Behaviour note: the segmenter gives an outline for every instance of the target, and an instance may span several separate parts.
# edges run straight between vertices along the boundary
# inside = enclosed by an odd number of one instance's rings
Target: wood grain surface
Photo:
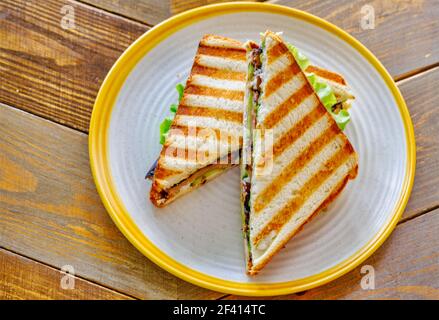
[[[91,300],[114,299],[118,300],[123,299],[131,299],[129,297],[98,285],[60,271],[0,248],[0,300],[11,299],[59,299],[63,300],[72,299]]]
[[[13,108],[0,105],[0,194],[0,246],[39,261],[58,269],[67,263],[75,268],[76,275],[139,298],[149,299],[176,298],[217,298],[223,295],[201,289],[175,277],[160,268],[146,258],[129,243],[116,227],[105,210],[96,191],[90,170],[88,152],[87,135],[53,123]]]
[[[439,38],[439,6],[436,0],[350,0],[310,0],[306,1],[296,0],[276,0],[271,2],[303,10],[332,22],[354,36],[375,54],[393,76],[398,79],[412,74],[429,66],[437,64],[439,60],[439,42],[435,40]],[[362,26],[373,26],[367,22],[368,13],[373,11],[374,15],[374,29],[363,28]]]
[[[95,98],[102,82],[111,67],[124,49],[148,29],[146,26],[101,11],[72,1],[52,0],[42,1],[2,0],[0,4],[2,15],[0,22],[0,101],[82,131],[88,131],[89,121]],[[71,29],[63,29],[61,22],[64,15],[60,12],[65,5],[73,7],[74,25]],[[68,26],[68,20],[64,20],[64,26]]]
[[[173,15],[187,10],[206,5],[218,3],[240,1],[238,0],[80,0],[80,1],[111,12],[124,16],[151,26],[163,21]],[[253,0],[252,2],[257,2],[257,0]]]
[[[397,226],[390,237],[378,251],[358,267],[346,275],[326,285],[302,293],[279,297],[273,297],[273,299],[439,299],[439,239],[437,232],[439,225],[439,209],[413,219]],[[365,269],[361,271],[362,266],[371,266],[374,270],[374,290],[364,290],[361,286],[362,277],[371,275],[370,270]],[[230,296],[226,299],[241,299],[245,297]]]

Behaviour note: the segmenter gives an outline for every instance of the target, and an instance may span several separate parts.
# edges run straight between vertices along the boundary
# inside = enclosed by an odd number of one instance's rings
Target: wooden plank
[[[332,22],[357,38],[377,56],[395,78],[399,78],[414,70],[421,69],[439,62],[439,14],[439,7],[435,1],[389,0],[342,0],[338,1],[326,0],[311,0],[307,1],[297,0],[275,0],[270,2],[287,6],[306,11]],[[365,18],[371,7],[375,13],[375,29],[363,29],[362,25],[368,25]]]
[[[377,252],[360,266],[346,275],[324,286],[297,294],[279,297],[273,297],[273,299],[439,299],[439,235],[437,231],[439,227],[439,209],[399,225],[391,236]],[[362,277],[371,275],[370,270],[361,272],[361,266],[373,266],[375,276],[374,278],[375,290],[364,290],[361,286]],[[244,297],[230,296],[226,299],[241,299]]]
[[[171,8],[171,0],[80,0],[80,1],[116,14],[127,17],[131,19],[136,20],[151,26],[156,24],[166,19],[172,15]]]
[[[43,6],[38,0],[1,0],[0,5],[2,16],[0,24],[0,102],[8,104],[83,131],[88,131],[89,120],[96,95],[104,78],[115,61],[124,50],[128,46],[149,28],[145,26],[73,1],[53,0],[45,1]],[[62,28],[69,25],[69,13],[74,15],[74,27],[67,29]]]
[[[20,299],[32,300],[41,299],[54,299],[65,300],[69,299],[92,300],[115,299],[119,300],[132,298],[121,294],[104,287],[65,273],[53,268],[5,250],[0,248],[0,300],[13,299],[15,300]]]
[[[435,107],[439,98],[439,93],[436,88],[436,84],[439,83],[439,67],[416,76],[401,82],[399,86],[409,108],[414,126],[417,149],[417,163],[414,187],[406,210],[402,219],[406,219],[435,208],[439,206],[439,172],[439,110]]]
[[[149,299],[178,298],[219,298],[221,294],[202,289],[181,280],[162,270],[146,258],[130,244],[116,227],[105,210],[96,191],[89,166],[87,135],[56,124],[16,109],[0,105],[0,246],[59,269],[64,265],[73,265],[78,276],[134,297]]]
[[[81,1],[102,9],[139,21],[152,26],[170,17],[175,14],[191,9],[202,6],[217,3],[230,2],[230,0],[115,0],[79,0]],[[236,1],[240,1],[238,0],[231,0],[231,2]],[[249,0],[255,2],[258,0]]]

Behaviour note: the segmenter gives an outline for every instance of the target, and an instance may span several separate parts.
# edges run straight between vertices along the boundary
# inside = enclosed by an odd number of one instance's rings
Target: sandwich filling
[[[245,140],[243,148],[242,175],[241,180],[242,208],[243,230],[247,253],[248,265],[252,265],[252,262],[249,221],[250,217],[250,203],[251,183],[253,156],[253,129],[256,128],[257,117],[257,113],[260,101],[262,85],[263,66],[262,57],[264,44],[260,47],[251,42],[248,45],[248,53],[249,58],[248,75],[247,102],[246,109],[244,113],[245,125]]]
[[[237,156],[237,152],[233,153],[229,153],[226,157],[217,160],[217,162],[209,165],[195,172],[191,175],[185,179],[174,185],[169,188],[164,189],[159,187],[155,188],[152,188],[151,197],[158,205],[163,205],[183,194],[201,186],[216,177],[230,168],[233,158]],[[151,177],[147,175],[147,179]]]

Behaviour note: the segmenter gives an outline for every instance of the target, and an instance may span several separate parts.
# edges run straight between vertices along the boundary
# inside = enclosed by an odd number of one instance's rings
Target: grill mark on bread
[[[313,73],[320,77],[340,84],[345,86],[346,84],[345,79],[340,75],[334,72],[315,66],[311,65],[307,67],[306,72]]]
[[[305,168],[322,149],[337,137],[337,131],[333,124],[320,134],[315,140],[310,143],[308,147],[304,150],[284,168],[281,172],[270,184],[266,186],[262,192],[257,195],[254,204],[254,209],[255,213],[259,212],[269,204],[285,185],[289,183],[295,176]]]
[[[267,53],[267,57],[270,59],[269,64],[284,54],[289,51],[287,47],[281,43],[277,43],[269,49],[268,49]]]
[[[169,169],[160,165],[158,165],[155,171],[155,178],[158,179],[164,179],[168,177],[182,173],[182,171]]]
[[[215,134],[215,135],[219,140],[221,136],[221,130],[217,129],[201,127],[189,128],[188,126],[184,126],[174,125],[170,130],[170,135],[176,135],[193,136],[197,136],[203,133],[207,133],[207,132]]]
[[[273,148],[273,159],[280,156],[284,151],[296,141],[315,123],[324,116],[328,117],[325,110],[324,110],[319,106],[314,107],[312,111],[306,115],[297,123],[285,133],[274,143]]]
[[[214,47],[201,45],[200,44],[197,54],[201,54],[210,56],[221,57],[225,57],[229,59],[246,61],[246,53],[245,49],[225,48]]]
[[[300,68],[296,62],[291,62],[293,63],[289,65],[270,79],[265,86],[264,91],[263,89],[265,99],[267,98],[286,83],[292,79],[295,76],[300,73],[301,69]]]
[[[206,34],[208,35],[204,35],[200,42],[200,45],[211,47],[232,48],[230,49],[244,50],[243,44],[240,41],[221,36],[217,35]]]
[[[199,65],[211,68],[215,68],[223,70],[246,73],[247,67],[248,67],[246,61],[229,59],[225,57],[210,56],[197,54],[195,58],[195,63],[199,64]]]
[[[198,164],[202,163],[211,164],[215,164],[214,160],[213,163],[211,158],[215,156],[213,160],[217,159],[215,161],[226,160],[218,156],[221,154],[220,146],[217,144],[216,149],[210,150],[205,149],[205,150],[190,149],[186,148],[174,147],[170,147],[166,148],[166,157],[184,159],[190,162],[197,162]],[[232,164],[232,159],[230,155],[227,159],[228,163],[221,163],[224,164]],[[230,145],[224,150],[227,150],[229,155],[231,154]],[[168,170],[166,167],[161,170]]]
[[[263,153],[260,161],[256,165],[256,169],[262,169],[266,164],[266,160],[273,160],[282,155],[282,153],[286,150],[305,134],[314,124],[324,117],[328,118],[325,112],[318,104],[312,107],[312,111],[308,113],[293,126],[284,133],[274,143],[272,149],[272,154],[267,155]]]
[[[188,94],[208,96],[227,99],[239,101],[243,101],[244,97],[244,93],[243,91],[223,89],[209,87],[191,84],[189,82],[189,84],[185,90],[184,95]]]
[[[231,152],[235,150],[239,149],[239,144],[243,138],[224,134],[218,138],[214,132],[210,131],[205,131],[196,136],[175,135],[171,141],[166,143],[164,147],[163,156],[165,157],[185,159],[192,162],[192,160],[197,160],[195,156],[198,153],[204,157],[206,156],[211,156],[214,152],[218,155],[223,155],[225,151]],[[198,163],[199,161],[194,161]]]
[[[205,150],[201,151],[201,150],[192,149],[176,147],[170,146],[172,147],[166,147],[165,149],[165,153],[167,157],[177,158],[184,159],[188,161],[200,163],[204,161],[210,157],[212,153],[208,151],[210,150]]]
[[[191,107],[183,105],[180,105],[178,109],[178,115],[188,115],[196,117],[206,117],[226,120],[232,122],[237,122],[241,123],[243,116],[241,112],[238,112],[220,109],[203,107]]]
[[[347,162],[351,156],[351,148],[350,144],[345,142],[345,144],[327,161],[321,167],[305,184],[298,192],[296,196],[287,203],[263,229],[258,233],[254,239],[254,244],[256,247],[264,237],[274,230],[274,231],[278,232],[294,215],[306,202],[311,195],[341,166]]]
[[[257,267],[253,267],[253,264],[250,264],[248,268],[248,273],[251,275],[255,275],[272,259],[279,249],[284,247],[288,241],[304,228],[305,225],[309,222],[322,210],[327,207],[330,203],[334,201],[344,188],[350,178],[346,177],[336,185],[332,192],[314,212],[304,221],[300,227],[294,230],[286,236],[284,240],[275,246],[271,252],[263,261],[263,262],[258,264]]]
[[[272,128],[278,123],[294,109],[299,106],[301,102],[302,102],[309,96],[315,92],[306,81],[303,86],[297,91],[292,94],[286,101],[279,105],[271,111],[268,114],[264,120],[264,127],[268,129]]]
[[[213,134],[215,135],[217,139],[226,140],[224,139],[230,140],[230,139],[235,137],[236,136],[232,133],[222,130],[214,128],[203,127],[199,127],[191,128],[184,126],[175,125],[171,129],[172,134],[175,135],[191,136],[208,135]],[[239,136],[239,143],[242,144],[242,136]]]
[[[227,80],[232,80],[243,81],[243,83],[246,79],[246,73],[244,72],[240,72],[222,69],[212,68],[214,67],[208,67],[200,65],[197,63],[195,63],[192,69],[192,74],[197,74],[211,77],[211,78]]]

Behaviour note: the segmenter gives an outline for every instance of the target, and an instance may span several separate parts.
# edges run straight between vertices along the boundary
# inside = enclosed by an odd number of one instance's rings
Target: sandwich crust
[[[320,77],[339,84],[345,86],[346,86],[346,82],[343,76],[332,71],[327,70],[323,68],[311,65],[306,68],[306,72],[311,73],[313,73]]]

